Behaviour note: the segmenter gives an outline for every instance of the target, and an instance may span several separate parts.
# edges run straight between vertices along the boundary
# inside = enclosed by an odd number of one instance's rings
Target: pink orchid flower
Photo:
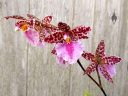
[[[69,43],[59,43],[55,45],[56,52],[58,57],[64,58],[62,59],[66,61],[70,64],[73,64],[77,62],[77,61],[81,56],[83,52],[84,49],[82,44],[80,42],[76,41],[73,41]]]
[[[86,74],[90,74],[96,70],[97,67],[99,72],[100,70],[100,72],[108,81],[113,82],[112,78],[116,73],[115,64],[121,61],[121,58],[114,56],[110,56],[106,57],[104,52],[105,50],[105,45],[103,39],[99,44],[96,50],[96,53],[95,54],[89,53],[84,52],[82,55],[85,59],[91,61],[91,64],[87,67],[85,72]]]
[[[72,64],[76,63],[79,58],[80,58],[82,54],[84,49],[83,46],[79,40],[80,39],[87,39],[88,37],[87,38],[87,34],[90,30],[90,27],[81,26],[79,27],[74,28],[76,29],[71,30],[69,26],[65,23],[60,22],[58,23],[58,27],[60,31],[61,32],[57,32],[51,35],[50,35],[43,40],[46,42],[51,43],[55,43],[55,45],[56,55],[59,60],[57,61],[60,61],[61,64]]]
[[[45,36],[49,34],[49,33],[53,31],[54,30],[51,30],[56,28],[52,25],[50,23],[52,19],[52,16],[48,16],[43,19],[42,21],[40,20],[36,17],[30,14],[27,14],[28,19],[27,19],[23,17],[18,15],[4,17],[7,19],[11,19],[10,18],[16,19],[18,20],[15,25],[15,31],[23,30],[21,31],[23,31],[26,38],[31,45],[36,46],[42,47],[44,46],[44,42],[43,40]]]
[[[81,56],[83,52],[84,48],[82,44],[80,44],[82,43],[78,41],[74,41],[68,44],[66,43],[60,43],[56,44],[54,50],[52,50],[52,53],[58,57],[56,57],[57,59],[58,64],[60,64],[65,67],[69,66],[67,65],[69,64],[73,64],[77,62],[77,61]]]

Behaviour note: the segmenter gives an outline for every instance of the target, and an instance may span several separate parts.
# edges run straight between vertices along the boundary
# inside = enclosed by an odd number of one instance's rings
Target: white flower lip
[[[66,40],[68,36],[66,35],[64,35],[64,39]]]
[[[15,31],[19,31],[19,27],[17,25],[15,28]]]

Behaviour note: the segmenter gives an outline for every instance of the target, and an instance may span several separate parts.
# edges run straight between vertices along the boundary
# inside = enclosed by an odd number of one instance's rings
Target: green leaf
[[[87,90],[86,91],[85,89],[84,94],[83,96],[91,96],[90,92]]]

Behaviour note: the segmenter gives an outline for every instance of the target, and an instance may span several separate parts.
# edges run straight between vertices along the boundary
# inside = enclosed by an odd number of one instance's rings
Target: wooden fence
[[[57,24],[58,21],[62,21],[67,23],[73,27],[78,25],[82,25],[91,26],[92,30],[89,35],[90,38],[87,40],[82,40],[85,45],[85,50],[89,52],[94,52],[100,40],[105,40],[106,48],[106,55],[116,55],[122,57],[123,61],[117,65],[117,73],[114,79],[114,83],[112,84],[108,82],[103,78],[102,79],[103,84],[108,96],[128,96],[128,36],[128,0],[0,0],[0,18],[9,15],[20,15],[25,16],[25,14],[30,13],[42,19],[45,16],[50,15],[54,16],[52,24]],[[104,96],[100,90],[86,75],[84,76],[82,71],[78,65],[79,64],[74,64],[67,68],[62,68],[56,64],[55,57],[50,54],[52,46],[48,45],[44,48],[40,48],[34,47],[28,44],[25,39],[22,32],[14,32],[14,26],[15,20],[11,20],[7,21],[2,19],[0,22],[0,96],[83,96],[84,90],[90,90],[92,96]],[[86,68],[90,62],[85,62],[84,59],[80,59]],[[93,76],[97,78],[95,73]]]

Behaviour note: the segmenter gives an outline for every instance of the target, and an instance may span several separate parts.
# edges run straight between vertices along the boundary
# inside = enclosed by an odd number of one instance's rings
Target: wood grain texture
[[[0,96],[26,96],[26,73],[27,55],[27,44],[24,38],[23,39],[23,34],[19,32],[19,33],[14,31],[14,21],[16,20],[5,21],[7,20],[1,20],[0,23]],[[28,8],[29,2],[27,1],[21,2],[21,0],[9,0],[11,1],[5,0],[0,0],[0,18],[1,18],[8,15],[19,14],[23,14],[27,12],[29,7]],[[23,6],[26,4],[28,6]]]
[[[128,0],[0,0],[0,19],[4,16],[17,14],[25,16],[25,14],[30,13],[37,16],[41,19],[48,15],[52,15],[53,19],[52,23],[56,25],[60,21],[68,23],[72,28],[78,25],[84,25],[89,26],[93,29],[89,34],[89,39],[81,41],[85,44],[85,50],[88,52],[94,52],[100,40],[104,40],[106,45],[105,47],[106,51],[106,55],[116,55],[122,57],[123,61],[117,65],[117,73],[114,79],[114,84],[107,82],[103,77],[101,78],[103,83],[104,88],[108,95],[109,96],[128,96],[128,90],[127,92],[128,84],[128,37]],[[56,58],[52,55],[50,53],[53,46],[46,44],[45,48],[41,48],[30,46],[24,38],[23,33],[19,32],[14,32],[14,20],[6,21],[1,19],[0,24],[0,96],[83,96],[84,90],[90,90],[93,96],[103,96],[102,92],[98,88],[86,75],[83,75],[83,72],[77,64],[72,65],[67,68],[61,68],[56,62]],[[85,68],[90,64],[82,58],[80,59]],[[95,72],[92,76],[97,79]]]

